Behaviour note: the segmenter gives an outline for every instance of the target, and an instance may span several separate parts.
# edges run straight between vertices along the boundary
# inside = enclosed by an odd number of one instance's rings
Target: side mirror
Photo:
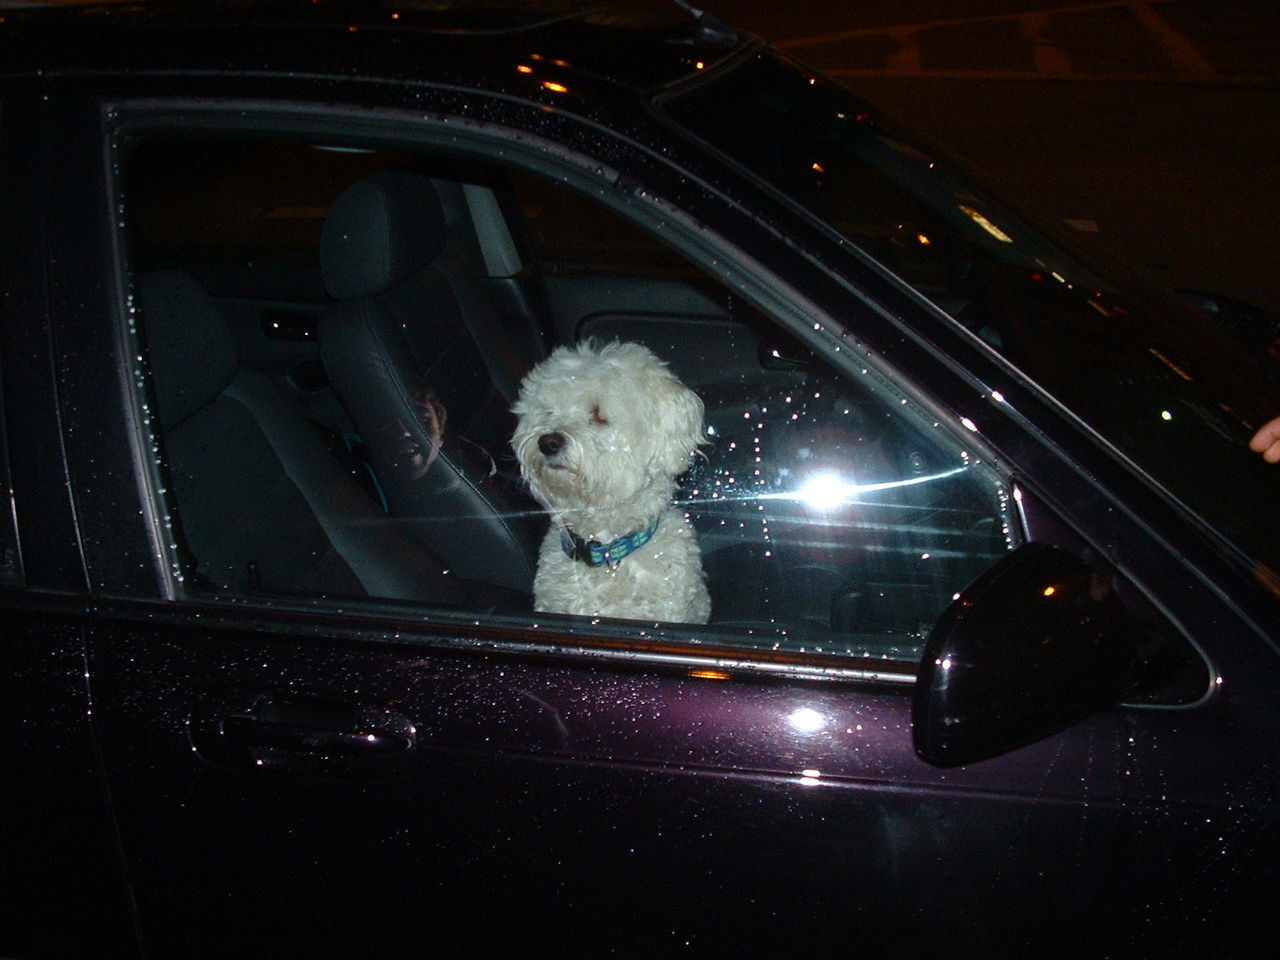
[[[1119,700],[1134,684],[1139,674],[1138,641],[1142,630],[1129,619],[1109,584],[1092,567],[1065,549],[1033,542],[1013,551],[970,585],[944,612],[927,640],[917,679],[913,707],[913,735],[916,752],[929,763],[951,767],[995,756],[1062,730]]]

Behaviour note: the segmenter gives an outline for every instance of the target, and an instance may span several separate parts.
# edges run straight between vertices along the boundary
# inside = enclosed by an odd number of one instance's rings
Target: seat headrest
[[[138,284],[145,339],[152,370],[160,423],[167,430],[181,423],[220,394],[235,376],[239,363],[236,345],[223,317],[210,296],[192,277],[178,270],[149,272]]]
[[[324,225],[320,247],[321,268],[326,289],[333,298],[341,300],[381,293],[427,268],[444,248],[447,219],[438,194],[428,177],[405,171],[379,171],[347,187],[334,202]]]

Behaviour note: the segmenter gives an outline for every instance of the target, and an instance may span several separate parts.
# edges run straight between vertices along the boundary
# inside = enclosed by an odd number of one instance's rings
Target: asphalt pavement
[[[923,136],[974,163],[1003,194],[1070,223],[1089,240],[1168,286],[1213,290],[1280,312],[1280,43],[1280,5],[1271,0],[1162,0],[1050,4],[1010,0],[828,0],[820,5],[769,0],[707,0],[701,5],[831,74]]]

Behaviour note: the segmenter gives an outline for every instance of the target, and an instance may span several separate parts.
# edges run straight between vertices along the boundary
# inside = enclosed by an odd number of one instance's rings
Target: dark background
[[[769,0],[702,0],[696,4],[822,68],[920,134],[975,164],[1002,195],[1073,223],[1085,237],[1169,287],[1207,289],[1280,311],[1280,5],[1271,0],[1150,0],[1146,2],[1037,2],[1025,0],[824,0],[818,3]]]
[[[1280,3],[1271,0],[749,0],[693,0],[692,6],[704,8],[834,75],[926,139],[973,163],[1001,195],[1075,225],[1087,239],[1169,287],[1210,290],[1280,312]],[[41,0],[0,0],[0,8],[35,4]]]

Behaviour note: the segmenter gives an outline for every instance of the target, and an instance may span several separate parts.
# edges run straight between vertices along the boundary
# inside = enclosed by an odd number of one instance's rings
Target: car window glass
[[[669,274],[693,279],[697,273],[686,260],[647,232],[619,217],[606,215],[597,203],[543,177],[514,170],[507,172],[507,181],[520,205],[520,211],[530,243],[535,247],[539,270],[549,275],[642,275]]]
[[[929,626],[955,594],[1018,540],[1003,481],[951,432],[873,369],[850,375],[831,366],[765,315],[635,225],[545,177],[496,165],[462,164],[411,151],[340,151],[303,143],[146,137],[128,142],[122,188],[130,262],[139,299],[143,395],[158,450],[157,465],[180,594],[245,602],[290,597],[347,604],[362,597],[536,619],[531,592],[548,520],[522,479],[511,441],[519,379],[555,347],[620,342],[643,344],[699,397],[706,413],[700,455],[681,464],[673,501],[697,535],[711,606],[710,631],[744,645],[915,660]],[[414,238],[413,268],[371,289],[368,249],[382,250],[386,236],[365,237],[343,219],[366,189],[406,201],[406,216],[390,213],[386,230]],[[367,328],[376,330],[388,362],[363,367]],[[424,181],[439,202],[439,224],[414,204]],[[426,264],[416,263],[423,243],[433,248]]]
[[[666,103],[671,116],[839,232],[1036,380],[1256,563],[1278,569],[1276,518],[1252,508],[1269,497],[1275,477],[1246,444],[1255,430],[1275,415],[1276,368],[1269,351],[1275,333],[1264,320],[1225,330],[1171,296],[1152,290],[1128,272],[1079,251],[1063,230],[1037,223],[998,201],[945,158],[917,144],[847,90],[780,55],[763,52]]]

